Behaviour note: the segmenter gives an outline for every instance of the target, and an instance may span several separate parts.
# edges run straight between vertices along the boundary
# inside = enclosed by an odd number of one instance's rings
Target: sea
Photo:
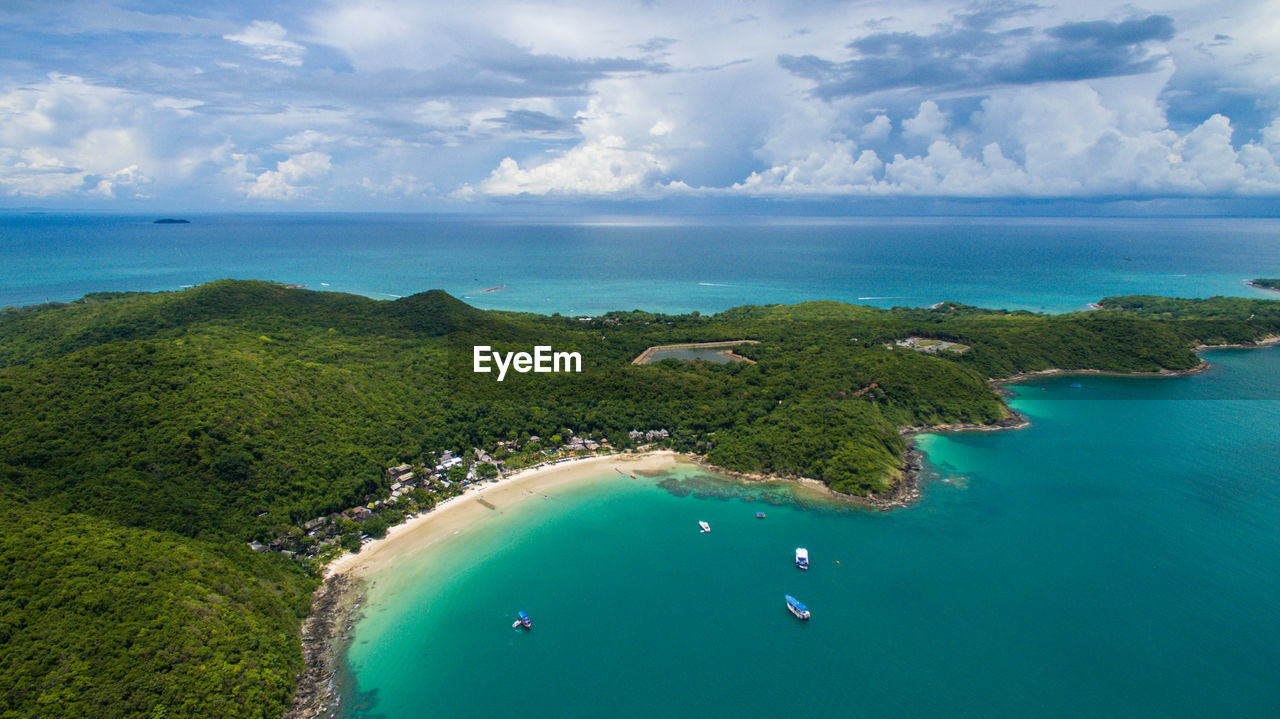
[[[263,279],[387,299],[440,288],[479,308],[584,315],[631,308],[659,312],[716,312],[738,305],[833,300],[881,306],[926,306],[942,300],[1009,309],[1057,312],[1078,310],[1106,295],[1147,293],[1171,296],[1269,296],[1242,283],[1248,278],[1280,276],[1280,219],[896,218],[600,218],[574,221],[399,215],[290,214],[264,215],[182,215],[190,224],[154,224],[155,216],[0,213],[0,307],[73,300],[93,291],[170,291],[221,278]]]
[[[1012,386],[1011,405],[1031,420],[1024,430],[919,436],[926,463],[919,501],[907,508],[882,513],[825,501],[785,485],[745,485],[687,466],[635,480],[612,473],[498,510],[466,531],[373,577],[346,655],[339,715],[350,719],[429,717],[983,717],[1280,717],[1280,349],[1206,351],[1209,371],[1171,378],[1055,377]],[[776,218],[531,220],[347,215],[189,215],[190,225],[154,225],[150,216],[0,214],[0,306],[65,301],[101,290],[173,290],[222,277],[267,279],[388,299],[438,287],[482,308],[585,315],[616,309],[710,313],[737,305],[831,299],[883,306],[922,306],[945,300],[1002,308],[1066,313],[1115,294],[1280,297],[1245,285],[1246,277],[1280,277],[1280,221],[1263,219],[816,219]],[[813,618],[802,623],[786,612],[785,593],[808,604]],[[510,627],[521,609],[533,616],[531,632]],[[809,571],[793,566],[794,549],[810,552]]]

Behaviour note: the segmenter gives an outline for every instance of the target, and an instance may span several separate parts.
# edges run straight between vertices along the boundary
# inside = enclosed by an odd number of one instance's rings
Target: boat
[[[809,566],[809,556],[806,548],[797,548],[795,551],[795,563],[798,568],[807,570]]]
[[[707,522],[703,521],[699,521],[699,525],[702,533],[707,533],[711,531],[710,526]]]
[[[767,515],[763,512],[757,512],[756,515],[755,515],[757,519],[764,519]]]
[[[531,619],[526,611],[519,611],[517,619],[512,626],[514,628],[518,628],[531,629]]]
[[[633,473],[632,473],[629,475],[631,479],[635,479],[637,478],[635,474]]]
[[[810,612],[805,605],[791,595],[785,595],[788,610],[795,616],[802,620],[808,620],[810,617]]]

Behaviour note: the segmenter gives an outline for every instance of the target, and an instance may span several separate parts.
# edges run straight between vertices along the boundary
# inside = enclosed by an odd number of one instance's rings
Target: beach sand
[[[646,453],[597,456],[520,471],[496,483],[489,483],[469,489],[462,495],[445,501],[432,510],[389,529],[385,538],[371,541],[357,554],[346,553],[326,566],[325,577],[347,572],[359,578],[365,578],[395,564],[402,557],[422,552],[437,542],[488,516],[496,509],[503,509],[519,502],[540,499],[548,490],[619,471],[625,474],[665,469],[686,460],[672,450]]]

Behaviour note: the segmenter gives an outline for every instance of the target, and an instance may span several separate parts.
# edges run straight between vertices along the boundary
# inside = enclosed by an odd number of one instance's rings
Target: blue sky
[[[501,211],[628,204],[647,207],[917,207],[931,203],[1115,203],[1212,208],[1221,200],[1266,209],[1280,199],[1280,2],[1169,2],[1156,6],[1084,0],[1061,5],[1029,2],[774,2],[413,2],[405,0],[339,0],[287,3],[10,0],[0,6],[0,207],[120,209]]]

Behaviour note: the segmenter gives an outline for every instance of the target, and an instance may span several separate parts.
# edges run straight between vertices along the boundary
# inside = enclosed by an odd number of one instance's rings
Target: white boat
[[[806,548],[797,548],[795,551],[795,563],[798,568],[807,570],[809,566],[809,556]]]
[[[706,521],[699,521],[699,525],[702,533],[707,533],[711,531],[710,526]]]

